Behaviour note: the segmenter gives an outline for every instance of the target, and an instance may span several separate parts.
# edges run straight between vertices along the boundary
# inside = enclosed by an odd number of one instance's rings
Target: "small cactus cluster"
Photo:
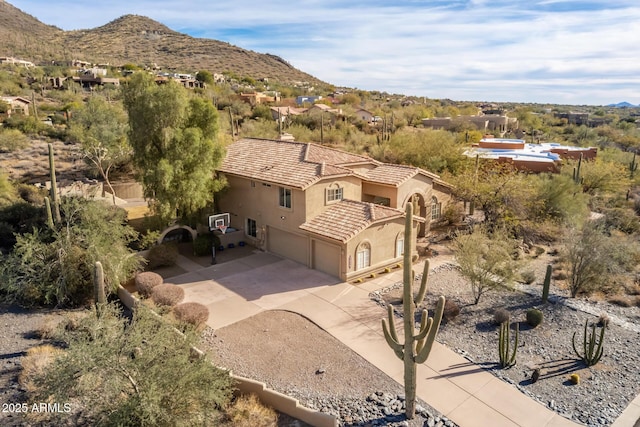
[[[570,375],[569,380],[572,384],[577,385],[580,383],[580,378],[579,374],[575,373]]]
[[[511,350],[510,331],[510,326],[508,321],[501,323],[499,333],[499,352],[500,366],[504,369],[515,365],[519,336],[519,323],[516,323],[515,341]]]
[[[574,332],[572,339],[572,343],[575,354],[583,360],[587,366],[592,366],[599,362],[603,354],[603,346],[605,331],[605,327],[601,328],[600,333],[598,338],[596,331],[597,325],[593,324],[590,332],[588,332],[588,322],[586,319],[585,322],[583,340],[582,353],[579,352],[576,346],[576,332]]]
[[[526,321],[530,326],[535,328],[536,327],[540,325],[543,321],[544,316],[543,312],[537,309],[529,309],[526,313]]]

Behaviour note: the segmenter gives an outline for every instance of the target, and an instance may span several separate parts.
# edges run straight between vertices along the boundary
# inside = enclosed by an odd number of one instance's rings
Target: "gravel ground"
[[[425,403],[419,402],[418,414],[414,420],[406,421],[403,412],[403,388],[395,381],[313,323],[298,314],[282,311],[267,311],[215,331],[208,329],[203,333],[205,347],[219,365],[231,369],[235,374],[252,378],[264,382],[271,388],[298,399],[303,405],[336,415],[343,426],[408,426],[413,427],[432,426],[455,426],[452,422],[443,417]]]
[[[29,348],[44,343],[35,332],[46,319],[59,315],[59,311],[47,309],[37,309],[27,310],[14,306],[0,305],[0,406],[0,426],[7,427],[21,426],[25,425],[20,413],[15,412],[15,404],[25,403],[25,391],[18,383],[17,379],[21,369],[20,359]]]
[[[541,284],[521,285],[514,291],[493,291],[483,296],[478,305],[472,305],[473,300],[466,281],[453,264],[445,264],[430,274],[426,308],[434,308],[436,295],[441,294],[458,303],[461,309],[460,315],[450,322],[443,322],[437,340],[443,343],[558,413],[577,422],[590,426],[610,425],[640,392],[640,307],[623,308],[600,301],[567,298],[566,292],[560,289],[552,289],[551,304],[541,305]],[[604,357],[597,365],[587,368],[572,350],[572,336],[575,331],[579,349],[581,344],[584,322],[597,323],[601,313],[606,313],[611,319],[605,335]],[[493,313],[496,308],[505,308],[511,313],[511,322],[520,322],[520,334],[516,365],[508,370],[498,367],[498,327],[493,322]],[[396,304],[401,288],[393,286],[380,291],[381,298],[374,296],[382,306],[387,303]],[[533,329],[525,323],[525,312],[531,308],[539,308],[544,314],[544,322]],[[543,277],[547,261],[543,260],[537,263],[536,277]],[[572,385],[568,378],[573,373],[580,374],[580,385]],[[530,380],[535,368],[540,368],[540,378],[536,383]]]

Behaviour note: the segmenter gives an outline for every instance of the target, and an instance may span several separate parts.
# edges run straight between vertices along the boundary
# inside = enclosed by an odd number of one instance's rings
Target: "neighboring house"
[[[359,109],[354,113],[357,118],[364,121],[368,123],[372,123],[374,119],[374,114],[364,109]]]
[[[597,155],[597,148],[593,147],[586,148],[582,147],[566,146],[555,143],[527,144],[524,140],[516,139],[484,138],[464,153],[468,157],[494,160],[503,163],[510,163],[519,170],[531,172],[559,172],[563,159],[570,159],[577,160],[581,157],[587,160],[593,160]]]
[[[314,104],[314,105],[308,108],[306,112],[311,113],[317,111],[329,113],[336,116],[342,115],[342,110],[338,108],[333,108],[325,104]]]
[[[301,114],[306,110],[290,107],[284,107],[270,107],[270,109],[273,119],[277,121],[279,120],[284,122],[288,116],[296,116]]]
[[[228,180],[229,188],[219,199],[220,210],[230,214],[232,228],[243,229],[247,241],[262,249],[296,261],[346,281],[367,275],[398,263],[403,256],[404,228],[404,207],[411,202],[416,206],[416,221],[414,225],[418,234],[424,236],[431,222],[438,220],[444,208],[452,199],[450,186],[434,174],[418,168],[400,165],[384,164],[368,157],[349,153],[310,143],[255,139],[242,139],[231,144],[219,171]],[[411,246],[415,252],[415,240]]]
[[[517,118],[510,118],[505,115],[495,114],[480,114],[476,115],[458,116],[454,118],[449,117],[431,118],[422,119],[423,126],[427,128],[448,130],[453,128],[462,123],[466,123],[473,124],[478,130],[485,131],[497,131],[502,137],[507,131],[516,129],[518,126],[518,122]]]
[[[12,114],[21,114],[25,116],[29,116],[29,107],[31,102],[26,98],[11,96],[1,96],[0,101],[8,104],[9,108],[6,113],[6,117],[11,117]]]
[[[322,96],[298,96],[295,101],[297,105],[301,106],[305,104],[313,104],[317,101],[322,99]]]
[[[101,77],[95,77],[90,74],[88,75],[74,76],[70,78],[76,83],[80,84],[84,90],[90,90],[96,86],[102,86],[110,84],[110,85],[119,86],[121,81],[117,78]]]
[[[270,94],[266,94],[262,92],[255,92],[253,93],[241,93],[239,96],[241,100],[248,103],[253,106],[260,104],[269,103],[280,102],[280,96],[276,91]]]
[[[20,65],[26,67],[26,68],[35,67],[35,64],[29,61],[19,59],[12,57],[0,57],[0,64],[9,64]]]

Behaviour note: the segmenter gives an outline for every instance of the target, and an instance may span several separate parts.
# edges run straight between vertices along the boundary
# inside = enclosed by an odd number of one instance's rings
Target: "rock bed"
[[[460,305],[462,313],[453,321],[443,323],[437,339],[455,351],[509,383],[522,392],[565,417],[589,426],[611,425],[640,391],[640,309],[636,307],[622,308],[600,301],[567,298],[562,290],[555,289],[548,305],[541,305],[541,285],[520,285],[516,291],[491,291],[483,296],[478,305],[473,306],[468,284],[453,264],[446,264],[431,271],[425,307],[434,308],[436,295],[443,294]],[[520,322],[520,338],[516,366],[509,369],[500,369],[497,364],[498,328],[493,322],[493,311],[498,307],[507,309],[511,314],[511,322]],[[598,321],[599,314],[609,315],[610,322],[605,335],[604,356],[598,364],[588,368],[575,354],[572,347],[572,336],[576,331],[576,341],[581,345],[585,319],[590,324]],[[398,283],[370,294],[375,303],[384,306],[388,303],[396,304],[403,284]],[[526,310],[534,307],[544,311],[544,322],[536,328],[531,328],[524,322]],[[530,379],[534,368],[541,368],[541,378],[534,384]],[[580,374],[581,383],[573,386],[568,380],[569,374]]]

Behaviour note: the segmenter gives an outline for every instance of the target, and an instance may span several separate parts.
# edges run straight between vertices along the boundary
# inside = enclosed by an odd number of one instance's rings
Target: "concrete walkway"
[[[390,273],[357,286],[347,283],[337,283],[335,278],[292,262],[262,252],[242,259],[193,271],[194,265],[179,261],[181,267],[192,272],[167,280],[185,287],[185,301],[197,301],[208,306],[211,314],[208,324],[214,328],[219,328],[251,316],[261,311],[275,309],[292,311],[307,317],[399,383],[403,385],[403,365],[386,343],[381,328],[381,318],[386,314],[369,299],[369,293],[401,281],[402,271]],[[563,417],[523,394],[515,388],[442,345],[435,343],[429,359],[418,368],[417,393],[419,397],[461,427],[511,427],[576,426],[577,424]],[[614,427],[632,427],[640,407],[633,402]],[[430,267],[436,268],[439,261],[433,260]],[[421,271],[422,265],[414,265],[415,270]]]

